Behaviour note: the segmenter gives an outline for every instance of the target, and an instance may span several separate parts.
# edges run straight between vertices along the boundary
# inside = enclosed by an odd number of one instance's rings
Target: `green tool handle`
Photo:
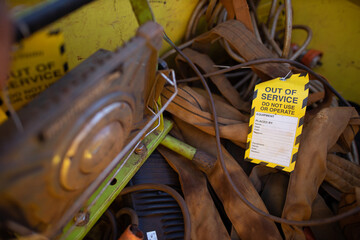
[[[167,135],[160,144],[164,146],[184,157],[190,160],[202,171],[206,173],[208,173],[212,170],[216,163],[216,158],[210,155],[183,142],[169,135]]]

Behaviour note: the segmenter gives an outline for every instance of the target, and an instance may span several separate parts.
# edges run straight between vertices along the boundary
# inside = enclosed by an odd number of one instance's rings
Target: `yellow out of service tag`
[[[15,110],[17,110],[30,101],[39,94],[64,75],[68,69],[67,58],[65,50],[64,39],[62,32],[56,31],[45,30],[34,34],[17,45],[17,50],[12,54],[11,67],[9,74],[9,78],[7,83],[7,87],[10,101]],[[8,109],[0,100],[0,106],[5,113]],[[0,94],[3,101],[4,96]]]
[[[249,125],[249,131],[245,155],[245,160],[270,167],[289,172],[293,171],[295,166],[305,115],[309,88],[309,79],[306,73],[295,74],[288,78],[279,78],[261,83],[255,86],[254,94]]]

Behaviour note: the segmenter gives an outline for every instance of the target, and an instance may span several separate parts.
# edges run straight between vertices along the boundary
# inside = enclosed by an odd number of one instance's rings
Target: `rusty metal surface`
[[[157,24],[150,22],[139,29],[136,36],[122,48],[112,52],[100,50],[70,72],[28,105],[18,112],[24,127],[24,132],[19,132],[12,121],[5,122],[0,128],[0,213],[4,218],[18,223],[30,229],[52,236],[79,210],[83,203],[94,191],[110,172],[115,164],[114,159],[119,159],[124,148],[138,128],[146,121],[144,98],[154,80],[157,61],[157,52],[160,48],[162,28]]]

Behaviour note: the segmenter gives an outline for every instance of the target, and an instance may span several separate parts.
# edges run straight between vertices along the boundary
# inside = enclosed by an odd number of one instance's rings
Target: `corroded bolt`
[[[78,226],[82,226],[86,225],[89,221],[90,214],[89,212],[85,212],[81,211],[77,213],[74,217],[75,225]]]
[[[147,150],[145,145],[141,142],[138,146],[137,148],[136,146],[134,153],[135,151],[135,154],[141,155],[145,153]]]

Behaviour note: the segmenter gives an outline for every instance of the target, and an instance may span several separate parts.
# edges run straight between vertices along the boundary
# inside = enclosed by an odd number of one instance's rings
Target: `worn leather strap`
[[[238,92],[232,85],[228,79],[222,74],[220,74],[209,78],[216,86],[221,93],[224,98],[236,108],[243,111],[250,111],[250,103],[243,101],[240,96]],[[184,54],[205,73],[213,72],[219,70],[215,65],[215,64],[208,55],[200,53],[189,48],[183,50]],[[179,69],[184,69],[182,72],[186,71],[181,65],[186,64],[186,60],[179,55],[178,55],[175,60]]]
[[[327,157],[327,170],[325,180],[340,191],[344,193],[351,193],[355,187],[360,187],[360,169],[359,165],[353,163],[341,157],[334,154],[329,154]]]
[[[191,161],[179,155],[164,147],[160,146],[157,149],[162,155],[173,169],[178,173],[182,189],[183,194],[189,210],[191,222],[191,239],[196,240],[219,239],[230,239],[225,227],[217,210],[210,194],[208,191],[207,183],[205,175],[194,166]]]
[[[227,19],[232,20],[230,19],[234,19],[234,17],[239,21],[243,23],[246,27],[248,29],[252,32],[254,32],[254,31],[251,19],[248,5],[246,0],[221,0],[222,5],[223,4],[227,11],[228,15]]]
[[[223,205],[227,215],[232,223],[236,231],[241,239],[281,239],[281,237],[274,222],[259,215],[246,206],[235,192],[226,178],[220,163],[218,158],[212,170],[205,172],[210,183]],[[228,170],[230,175],[238,190],[251,202],[257,207],[263,211],[267,212],[266,207],[247,176],[243,170],[233,157],[223,147],[223,155],[226,167]],[[185,142],[195,147],[199,150],[204,151],[215,158],[217,154],[215,137],[205,133],[179,119],[175,118],[175,121],[181,132],[184,137]]]
[[[336,108],[326,108],[322,110],[304,127],[300,147],[298,154],[295,170],[291,173],[289,182],[287,195],[282,216],[287,219],[296,220],[308,220],[311,216],[311,206],[318,192],[319,187],[325,178],[327,170],[326,160],[328,151],[335,145],[340,136],[346,128],[351,118],[357,116],[356,109],[347,107],[338,107]],[[282,228],[287,239],[304,239],[303,230],[298,227],[292,227],[283,224]]]
[[[201,35],[195,39],[193,46],[194,49],[204,50],[212,43],[220,38],[224,38],[236,52],[246,60],[246,61],[251,60],[263,58],[273,58],[274,54],[264,45],[258,41],[253,33],[246,28],[244,24],[236,20],[230,20],[220,24],[215,27],[209,31]],[[256,65],[252,67],[255,73],[263,80],[267,80],[279,77],[284,77],[290,70],[288,64],[267,63],[267,64]]]
[[[178,88],[178,94],[172,102],[168,105],[167,111],[186,122],[207,133],[214,136],[215,132],[213,126],[213,120],[212,115],[208,106],[208,102],[206,98],[190,88],[186,86]],[[244,115],[228,104],[218,100],[215,100],[216,108],[218,112],[218,119],[221,137],[231,140],[238,145],[242,147],[245,147],[246,140],[248,132],[248,117]],[[164,88],[162,95],[162,101],[166,102],[173,93],[174,89],[168,86]]]
[[[225,39],[235,51],[247,61],[252,60],[266,58],[272,58],[276,56],[263,44],[258,41],[253,33],[247,29],[244,24],[236,20],[229,20],[229,21],[222,23],[205,33],[196,38],[193,44],[192,48],[202,52],[206,52],[211,44],[221,38]],[[267,64],[256,65],[252,66],[253,71],[264,81],[280,77],[286,76],[290,70],[297,73],[302,71],[283,63],[265,63]],[[324,96],[322,100],[316,108],[309,110],[306,117],[306,121],[310,120],[322,109],[330,106],[333,98],[333,95],[330,90],[324,85]],[[315,98],[310,100],[315,100],[320,101],[319,96],[314,96]],[[310,80],[315,78],[310,75]]]

